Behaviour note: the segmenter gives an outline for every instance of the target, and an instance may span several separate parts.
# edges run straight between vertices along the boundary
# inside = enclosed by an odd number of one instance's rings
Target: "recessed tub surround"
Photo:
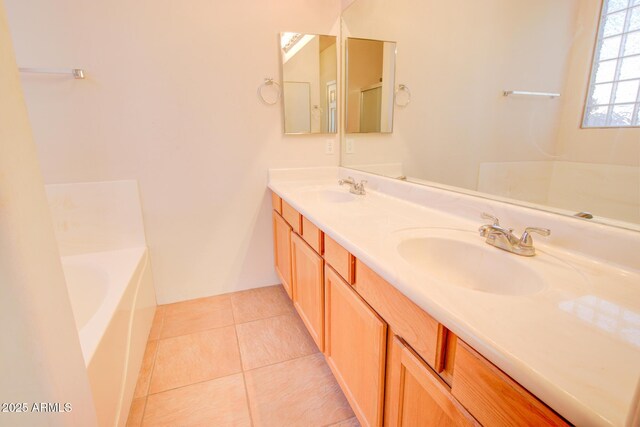
[[[640,376],[640,269],[640,234],[636,232],[431,187],[426,187],[343,168],[306,170],[270,170],[269,187],[302,215],[472,347],[572,423],[579,425],[624,425],[635,404],[633,396]],[[498,217],[504,227],[513,227],[518,235],[528,226],[551,228],[550,237],[533,236],[539,256],[529,259],[485,245],[495,251],[494,274],[511,274],[514,281],[530,267],[543,279],[544,287],[514,295],[482,291],[455,285],[418,269],[399,254],[398,244],[408,239],[428,237],[430,229],[440,232],[452,229],[474,244],[484,244],[477,232],[478,227],[488,221],[480,218],[480,212],[488,212]],[[329,191],[348,194],[348,189],[337,185],[338,178],[368,179],[366,196],[350,199],[326,197]],[[522,271],[515,263],[525,267]]]
[[[136,295],[139,281],[148,271],[148,253],[146,248],[142,247],[65,256],[61,257],[63,267],[73,311],[80,337],[85,363],[89,365],[104,334],[122,303],[128,287],[133,286]],[[155,298],[146,298],[145,306],[151,301],[154,307]],[[135,300],[126,301],[127,306],[134,306]]]
[[[148,251],[146,244],[142,214],[136,180],[48,185],[46,189],[68,291],[96,409],[99,425],[124,425],[128,415],[156,307],[156,300]]]

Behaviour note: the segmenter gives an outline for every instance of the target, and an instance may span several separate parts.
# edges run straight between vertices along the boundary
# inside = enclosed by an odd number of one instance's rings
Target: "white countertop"
[[[402,185],[401,198],[369,189],[366,195],[349,202],[332,202],[319,195],[324,188],[349,193],[347,188],[337,186],[337,176],[330,173],[270,173],[269,187],[328,235],[444,325],[576,426],[624,426],[631,408],[635,405],[634,394],[640,378],[640,272],[636,265],[623,262],[640,256],[638,251],[618,264],[597,257],[598,248],[590,248],[589,256],[568,249],[563,238],[555,238],[559,245],[545,244],[545,238],[534,236],[536,247],[542,256],[531,259],[500,251],[502,257],[517,257],[519,262],[535,265],[546,259],[566,265],[568,273],[539,292],[521,296],[498,295],[451,285],[419,273],[400,257],[395,247],[403,236],[414,233],[418,236],[425,228],[449,228],[473,233],[481,241],[477,228],[488,221],[478,218],[477,211],[501,212],[514,222],[523,209],[488,200],[394,181],[392,186]],[[544,226],[554,220],[552,231],[563,237],[562,222],[541,211],[539,220],[546,223],[526,224]],[[385,190],[389,184],[381,177],[366,176],[371,181],[371,187]],[[622,234],[624,242],[635,242],[629,250],[636,249],[635,234]],[[581,241],[597,243],[599,239],[581,234]],[[527,220],[538,217],[535,211],[523,213]],[[466,208],[473,213],[467,217],[458,213]],[[596,238],[608,229],[596,229]],[[617,237],[620,231],[613,228],[609,233]],[[444,211],[448,204],[457,206]]]

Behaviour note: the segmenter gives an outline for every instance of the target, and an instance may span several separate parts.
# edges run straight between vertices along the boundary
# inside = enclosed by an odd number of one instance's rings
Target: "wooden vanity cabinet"
[[[272,192],[275,269],[310,335],[324,354],[327,362],[361,424],[365,426],[438,426],[569,426],[564,419],[456,336],[393,286],[360,261],[276,194]]]
[[[476,426],[480,425],[469,413],[451,394],[448,386],[399,336],[390,337],[387,367],[388,371],[386,391],[385,427]]]
[[[274,257],[275,269],[282,282],[282,284],[289,297],[293,298],[293,291],[291,277],[291,242],[292,228],[275,210],[272,211],[274,236]]]
[[[483,426],[570,426],[564,419],[465,343],[458,338],[455,353],[452,384],[452,394]]]
[[[349,252],[327,235],[324,236],[324,256],[325,260],[347,283],[352,284],[354,283],[355,275],[355,258]]]
[[[324,262],[321,256],[298,235],[294,233],[291,238],[292,271],[293,297],[294,306],[319,349],[323,351],[324,341]]]
[[[277,194],[272,192],[271,194],[272,204],[273,209],[281,215],[282,215],[282,200]]]
[[[444,355],[444,336],[446,329],[428,314],[381,277],[359,260],[356,260],[356,270],[354,288],[359,295],[385,320],[393,331],[404,340],[434,369],[439,371]]]
[[[310,221],[304,217],[302,219],[302,232],[301,236],[304,240],[314,251],[320,255],[322,255],[324,251],[324,233]]]
[[[291,227],[294,232],[301,235],[302,225],[302,215],[284,200],[282,200],[282,216]]]
[[[326,360],[362,426],[382,426],[383,410],[385,375],[387,324],[330,266],[325,266],[325,354]]]

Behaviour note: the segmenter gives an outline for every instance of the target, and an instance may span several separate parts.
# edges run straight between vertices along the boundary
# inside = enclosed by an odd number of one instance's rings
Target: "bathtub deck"
[[[223,426],[359,426],[354,415],[321,354],[306,330],[281,285],[161,306],[157,310],[144,358],[128,420],[127,426],[179,426],[200,425]]]

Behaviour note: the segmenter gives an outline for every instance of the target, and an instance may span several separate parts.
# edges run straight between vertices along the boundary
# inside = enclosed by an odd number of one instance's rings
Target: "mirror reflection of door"
[[[335,36],[294,33],[281,33],[281,48],[282,64],[284,129],[285,133],[335,133],[337,129],[336,120],[337,100],[334,92],[334,101],[328,100],[331,94],[327,87],[332,87],[336,92],[337,72],[337,45]]]
[[[286,118],[285,123],[285,133],[307,133],[311,132],[310,90],[310,82],[283,82],[284,104],[284,113]]]
[[[363,89],[361,92],[360,101],[360,132],[366,133],[371,132],[380,132],[381,128],[382,104],[382,84],[378,84],[371,87]]]
[[[337,84],[335,80],[326,83],[326,109],[327,113],[326,118],[326,128],[323,132],[332,133],[337,132]]]
[[[345,123],[346,133],[391,133],[393,129],[393,104],[395,81],[395,69],[396,43],[377,40],[354,38],[347,38],[346,61],[346,100]]]

